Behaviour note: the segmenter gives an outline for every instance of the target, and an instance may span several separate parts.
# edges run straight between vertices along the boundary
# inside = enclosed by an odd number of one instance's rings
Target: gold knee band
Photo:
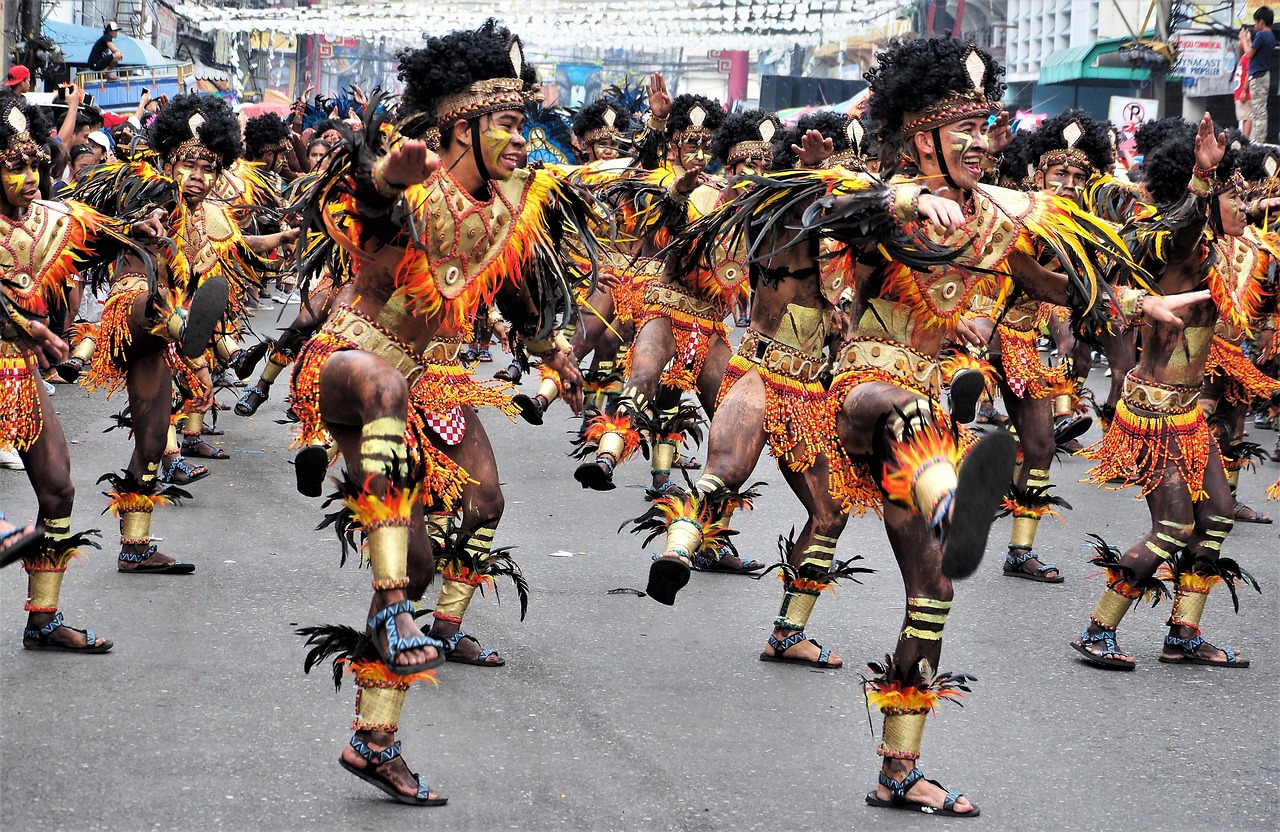
[[[202,433],[204,421],[204,413],[188,413],[184,418],[183,434],[187,436],[198,436]]]
[[[60,595],[60,591],[66,569],[65,564],[61,568],[33,571],[28,565],[28,596],[24,607],[25,611],[49,613],[57,611]]]
[[[1093,617],[1098,623],[1112,630],[1116,629],[1136,599],[1127,597],[1108,587],[1103,593],[1096,606]]]
[[[477,589],[475,585],[464,583],[446,578],[442,582],[441,591],[434,610],[434,617],[451,621],[460,624],[463,618],[471,600]]]
[[[119,515],[120,536],[122,545],[143,545],[150,542],[150,532],[152,512],[148,511],[121,511]]]
[[[1175,557],[1176,553],[1170,553],[1151,541],[1145,542],[1145,547],[1159,558],[1163,560],[1169,560]]]
[[[287,364],[278,363],[273,357],[264,368],[260,376],[261,380],[269,384],[273,383],[287,367]]]
[[[677,447],[673,442],[660,441],[654,445],[651,470],[657,474],[669,474],[675,459]]]
[[[1009,544],[1009,549],[1024,549],[1029,550],[1033,548],[1040,520],[1039,516],[1029,515],[1019,515],[1014,517]]]
[[[364,424],[361,429],[360,451],[362,459],[362,471],[367,474],[390,476],[406,460],[406,451],[404,443],[405,421],[397,417],[380,417]]]
[[[1054,413],[1055,417],[1060,416],[1069,415],[1074,411],[1075,403],[1072,396],[1065,394],[1060,394],[1054,398]]]
[[[720,489],[725,488],[725,482],[718,476],[707,474],[703,474],[696,482],[694,488],[696,493],[703,494],[708,494]]]
[[[880,756],[889,758],[914,760],[919,757],[926,720],[928,716],[928,710],[914,712],[885,714],[882,742],[877,751]]]
[[[396,733],[407,690],[394,687],[357,687],[356,715],[352,728],[358,731],[376,731],[390,733]]]
[[[374,589],[385,589],[402,587],[407,584],[407,552],[409,529],[407,525],[397,525],[388,524],[366,531],[367,547],[367,556],[372,568]]]
[[[41,521],[44,528],[44,539],[48,541],[61,541],[67,539],[70,535],[71,517],[63,517],[61,518],[46,518]]]

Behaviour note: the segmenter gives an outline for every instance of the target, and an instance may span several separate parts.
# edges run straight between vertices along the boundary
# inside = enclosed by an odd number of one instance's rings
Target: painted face
[[[489,175],[495,179],[504,180],[509,178],[515,170],[523,165],[526,159],[525,147],[526,143],[521,131],[524,119],[524,112],[512,110],[495,113],[482,121],[480,135],[480,152]]]
[[[1238,189],[1232,188],[1218,195],[1218,205],[1222,223],[1222,231],[1225,236],[1239,236],[1244,233],[1247,222],[1246,209],[1241,195]],[[6,196],[8,186],[6,181]]]
[[[6,163],[0,170],[0,180],[3,186],[3,194],[5,202],[20,210],[24,210],[40,197],[40,175],[38,170],[29,159],[16,163]]]
[[[170,174],[178,185],[180,192],[189,205],[195,205],[204,199],[213,189],[220,167],[210,160],[194,154],[189,154],[170,166]]]
[[[757,174],[769,171],[771,167],[771,157],[769,153],[761,151],[752,153],[744,159],[734,162],[728,169],[728,173],[732,176],[743,174]]]
[[[615,137],[610,136],[598,139],[588,144],[587,149],[589,157],[591,161],[605,161],[614,159],[618,157],[618,145]]]
[[[1088,173],[1083,169],[1077,166],[1069,164],[1055,164],[1050,166],[1045,170],[1038,172],[1038,177],[1041,183],[1041,190],[1075,201],[1079,198],[1089,177]]]
[[[943,146],[934,150],[945,161],[947,170],[955,184],[962,190],[970,190],[978,184],[982,175],[981,161],[988,148],[986,133],[987,125],[985,119],[968,119],[943,126],[938,132]]]
[[[677,146],[677,161],[683,169],[700,171],[704,169],[710,160],[711,133],[699,133],[691,135],[686,135]]]
[[[260,160],[264,167],[271,171],[280,172],[284,166],[285,156],[282,150],[278,148],[272,148],[263,152],[262,156]]]

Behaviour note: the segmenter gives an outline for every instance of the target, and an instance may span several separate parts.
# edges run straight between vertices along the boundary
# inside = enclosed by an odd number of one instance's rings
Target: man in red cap
[[[6,87],[16,94],[21,95],[31,91],[31,75],[30,71],[27,67],[20,65],[16,65],[9,70],[5,84]]]

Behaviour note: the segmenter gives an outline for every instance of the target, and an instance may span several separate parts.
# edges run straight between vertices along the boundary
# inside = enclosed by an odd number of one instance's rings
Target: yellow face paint
[[[481,138],[480,150],[489,174],[495,179],[504,180],[510,177],[513,171],[509,164],[501,158],[510,151],[515,135],[491,123],[481,131]]]
[[[19,208],[26,208],[36,198],[28,193],[39,188],[39,173],[28,161],[19,168],[4,167],[0,175],[5,201],[9,204]]]

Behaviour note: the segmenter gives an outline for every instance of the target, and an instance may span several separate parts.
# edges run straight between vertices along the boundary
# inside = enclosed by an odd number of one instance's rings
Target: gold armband
[[[1189,183],[1188,188],[1193,194],[1199,197],[1206,198],[1211,197],[1213,190],[1214,169],[1203,169],[1197,165],[1193,169],[1192,177]]]
[[[380,195],[390,199],[398,199],[404,192],[407,187],[386,181],[385,170],[387,162],[387,157],[382,157],[374,164],[371,175],[376,190]]]
[[[1131,327],[1141,323],[1143,316],[1143,305],[1149,294],[1146,290],[1131,288],[1122,288],[1117,291],[1117,302],[1125,325]]]
[[[559,352],[566,352],[570,350],[569,341],[560,332],[556,332],[545,338],[532,341],[526,341],[525,346],[530,354],[544,356]]]
[[[501,312],[495,307],[490,307],[488,311],[488,324],[491,326],[503,320]]]
[[[646,124],[647,128],[656,132],[661,133],[665,132],[668,120],[667,118],[659,118],[650,113],[647,119]]]
[[[894,219],[901,225],[915,221],[919,215],[919,202],[920,196],[928,191],[915,185],[904,184],[902,185],[890,185],[890,208]]]

